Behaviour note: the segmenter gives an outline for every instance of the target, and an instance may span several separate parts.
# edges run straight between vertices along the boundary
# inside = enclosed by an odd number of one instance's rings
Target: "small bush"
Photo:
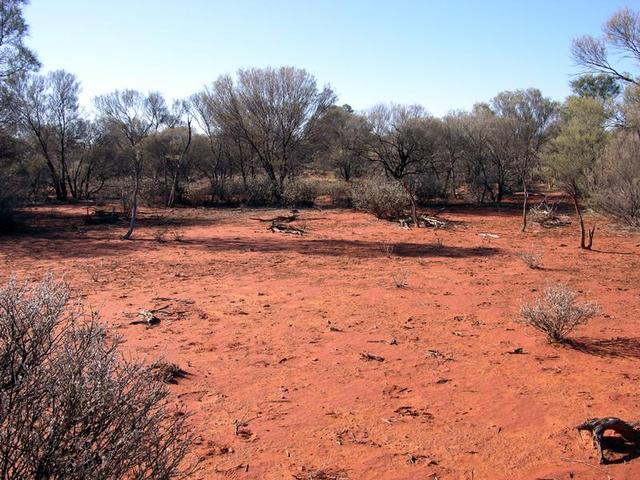
[[[534,269],[542,269],[542,254],[537,252],[522,252],[517,255],[529,268]]]
[[[247,184],[246,201],[248,205],[261,207],[262,206],[272,206],[277,203],[274,197],[272,184],[267,177],[255,177],[247,179]]]
[[[117,339],[110,338],[104,328],[93,319],[83,317],[78,309],[68,307],[69,292],[63,284],[47,279],[41,283],[30,285],[10,280],[0,291],[0,470],[6,480],[33,479],[159,479],[184,478],[193,471],[194,465],[185,466],[185,458],[192,444],[192,437],[185,427],[185,415],[168,407],[166,386],[155,380],[149,368],[140,363],[126,361],[119,352]]]
[[[339,208],[349,208],[353,207],[353,201],[352,184],[342,180],[334,181],[326,180],[321,186],[318,193],[321,195],[326,195],[330,197],[332,206]]]
[[[580,303],[576,301],[577,293],[567,286],[553,286],[545,289],[543,295],[530,304],[522,305],[520,322],[530,325],[545,334],[549,342],[553,343],[566,341],[567,337],[576,327],[587,323],[599,310],[596,304],[592,302],[586,302]]]
[[[153,235],[154,240],[158,243],[164,243],[166,240],[166,235],[168,234],[169,230],[168,228],[164,227],[155,231]]]
[[[391,220],[396,219],[402,215],[409,203],[406,192],[402,188],[397,182],[392,182],[382,178],[371,178],[358,182],[353,189],[353,202],[355,207],[359,209],[373,214],[378,218]]]
[[[317,183],[311,180],[298,179],[285,183],[284,193],[283,198],[285,205],[292,207],[309,207],[313,206],[318,193]]]
[[[184,236],[182,232],[181,231],[177,229],[172,229],[174,230],[170,230],[171,238],[172,236],[173,241],[177,242],[181,242],[184,240]]]
[[[406,271],[402,271],[393,275],[393,283],[396,288],[400,288],[403,289],[407,287],[408,285],[408,275]]]

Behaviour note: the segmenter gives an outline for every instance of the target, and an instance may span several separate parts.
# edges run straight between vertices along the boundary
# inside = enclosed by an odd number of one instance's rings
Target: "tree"
[[[637,64],[640,62],[640,15],[636,12],[627,7],[619,10],[603,25],[603,37],[583,36],[575,39],[572,44],[571,53],[574,61],[588,73],[597,73],[612,77],[627,84],[640,85],[638,79],[631,74],[620,70],[614,57],[630,59]]]
[[[116,91],[109,94],[97,97],[95,101],[96,107],[106,123],[119,133],[122,148],[127,148],[131,157],[131,173],[133,180],[131,200],[131,215],[129,229],[122,238],[129,239],[133,233],[136,223],[138,201],[143,165],[142,143],[152,132],[157,131],[161,124],[167,120],[169,113],[164,98],[158,93],[150,93],[146,95],[134,90]]]
[[[202,173],[209,181],[211,189],[211,200],[213,201],[217,193],[223,196],[225,179],[231,175],[235,166],[241,174],[245,193],[248,188],[247,180],[248,170],[253,170],[253,160],[251,147],[243,138],[232,133],[229,128],[217,124],[215,116],[216,103],[214,94],[211,89],[205,88],[204,90],[193,95],[189,98],[188,105],[195,121],[204,133],[208,141],[209,155],[199,157],[198,167]]]
[[[585,74],[578,77],[570,82],[571,89],[576,96],[597,98],[603,101],[608,101],[617,97],[621,92],[621,88],[616,78],[607,74],[602,73],[598,74]]]
[[[366,120],[361,116],[354,113],[350,106],[334,106],[327,110],[320,120],[319,135],[322,148],[319,153],[322,157],[326,156],[341,178],[348,183],[355,177],[361,175],[363,168],[363,151],[364,145],[363,141],[367,132]]]
[[[495,125],[502,130],[500,146],[502,151],[506,155],[507,167],[512,170],[516,181],[523,187],[523,198],[522,231],[526,230],[527,222],[528,186],[532,173],[537,165],[542,148],[551,136],[552,128],[558,109],[557,103],[543,96],[538,89],[500,92],[491,102],[492,109],[501,121]]]
[[[415,186],[415,177],[425,171],[427,162],[433,157],[435,150],[435,144],[434,139],[429,130],[429,118],[424,109],[417,105],[408,106],[398,105],[386,105],[380,104],[369,111],[367,116],[370,132],[365,141],[364,156],[370,161],[381,166],[387,176],[395,180],[402,186],[410,200],[414,225],[419,226]]]
[[[593,169],[603,152],[607,139],[604,123],[606,119],[606,113],[603,104],[597,100],[587,97],[569,97],[564,108],[563,115],[558,134],[550,143],[543,166],[543,170],[550,181],[561,188],[571,197],[580,224],[580,247],[584,249],[591,249],[595,230],[595,225],[586,232],[580,202],[589,189],[589,182]]]
[[[34,52],[26,46],[24,42],[28,34],[28,27],[24,19],[22,12],[23,7],[28,4],[28,0],[3,0],[0,4],[0,26],[1,30],[0,39],[0,82],[4,82],[16,76],[20,76],[37,69],[40,65]]]
[[[458,196],[456,190],[458,181],[457,178],[457,170],[460,162],[464,155],[463,116],[458,113],[450,113],[443,118],[441,124],[441,132],[439,144],[439,153],[445,166],[446,172],[446,177],[443,194],[450,190],[451,197],[454,199]]]
[[[45,76],[39,75],[21,76],[10,83],[10,107],[13,119],[21,131],[29,137],[30,141],[45,160],[51,176],[51,180],[58,200],[65,201],[68,196],[68,186],[71,182],[68,170],[68,159],[80,121],[78,98],[80,85],[75,75],[59,69]]]
[[[314,77],[304,70],[291,67],[238,70],[236,82],[229,76],[221,76],[209,91],[209,99],[216,124],[225,134],[244,140],[253,152],[270,181],[274,198],[278,202],[282,202],[285,182],[306,161],[310,159],[315,145],[314,140],[318,133],[318,119],[334,103],[335,95],[328,86],[319,91]]]

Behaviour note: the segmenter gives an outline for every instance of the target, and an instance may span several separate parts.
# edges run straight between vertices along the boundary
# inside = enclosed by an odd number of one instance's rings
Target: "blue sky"
[[[475,102],[487,100],[502,90],[536,87],[551,98],[562,99],[569,93],[568,82],[577,71],[569,56],[570,39],[583,34],[598,34],[602,23],[617,9],[625,5],[640,10],[640,1],[594,0],[530,0],[492,1],[398,0],[394,1],[336,0],[180,0],[32,0],[24,12],[31,29],[30,45],[38,52],[45,71],[62,68],[78,75],[83,85],[82,102],[90,106],[93,96],[119,88],[160,91],[170,99],[188,96],[219,76],[243,67],[292,65],[304,68],[315,75],[320,84],[330,83],[341,101],[361,110],[381,101],[422,104],[436,116],[453,109],[469,109]]]

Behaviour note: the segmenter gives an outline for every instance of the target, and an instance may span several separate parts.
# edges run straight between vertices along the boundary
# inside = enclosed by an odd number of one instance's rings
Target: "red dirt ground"
[[[179,364],[189,375],[170,387],[171,398],[193,413],[192,423],[199,435],[197,453],[204,460],[197,478],[277,479],[322,478],[316,470],[348,479],[640,479],[640,459],[600,466],[589,438],[579,436],[573,427],[591,416],[616,416],[635,421],[640,415],[638,390],[640,350],[639,236],[604,223],[596,233],[594,252],[577,249],[576,224],[548,230],[532,224],[529,232],[521,234],[517,210],[450,209],[440,215],[460,222],[454,230],[401,229],[398,225],[352,211],[303,210],[297,223],[309,229],[303,237],[272,233],[258,220],[284,212],[261,210],[177,210],[169,214],[184,239],[154,242],[157,226],[142,226],[131,241],[118,240],[124,227],[88,227],[82,224],[83,207],[43,207],[34,210],[36,228],[20,235],[0,237],[1,281],[12,274],[37,280],[49,272],[65,278],[124,340],[127,354],[150,362],[160,357]],[[545,285],[563,281],[599,303],[603,313],[575,333],[580,348],[550,346],[532,329],[515,323],[521,303],[534,297]],[[167,306],[157,328],[130,324],[139,310]],[[544,270],[528,269],[517,253],[535,248],[544,252]],[[365,352],[384,357],[384,362],[362,359]],[[395,280],[406,279],[407,288],[396,288]],[[519,346],[524,355],[508,354]],[[235,422],[245,423],[236,434]]]

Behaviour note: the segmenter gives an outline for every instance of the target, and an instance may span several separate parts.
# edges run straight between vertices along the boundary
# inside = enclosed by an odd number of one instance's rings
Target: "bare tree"
[[[74,75],[59,69],[44,76],[39,75],[23,76],[11,82],[10,94],[12,98],[10,104],[13,119],[22,131],[30,140],[45,160],[50,173],[57,200],[66,200],[68,195],[68,185],[70,181],[68,169],[69,152],[73,144],[77,126],[80,121],[78,99],[80,84]]]
[[[512,169],[516,180],[522,186],[523,192],[522,231],[526,231],[529,192],[528,187],[532,173],[537,166],[541,150],[551,137],[552,128],[558,112],[558,103],[544,97],[538,89],[503,91],[491,100],[491,106],[498,118],[502,119],[498,126],[503,129],[502,139],[507,140],[502,145],[507,157],[508,168]]]
[[[175,202],[182,167],[189,151],[192,141],[192,116],[187,103],[183,101],[177,101],[174,105],[174,117],[183,119],[185,126],[183,132],[186,134],[177,136],[172,144],[178,149],[177,153],[175,157],[175,164],[171,189],[167,203],[167,207],[172,208]]]
[[[211,197],[212,202],[217,192],[222,194],[225,178],[232,174],[233,165],[237,166],[241,174],[245,190],[247,190],[247,170],[251,161],[251,148],[244,139],[221,126],[216,122],[215,113],[216,104],[214,92],[208,88],[193,95],[189,99],[188,103],[191,113],[197,124],[204,133],[208,141],[210,155],[201,158],[199,168],[209,181],[211,188]]]
[[[282,202],[285,182],[301,163],[309,159],[320,116],[334,103],[335,97],[329,86],[319,91],[314,77],[304,70],[291,67],[238,70],[236,83],[229,75],[220,77],[209,92],[209,99],[216,124],[227,134],[243,139],[252,150],[270,181],[274,198],[278,202]]]
[[[363,161],[364,140],[368,132],[368,127],[365,118],[353,112],[349,105],[334,106],[327,110],[320,120],[318,137],[322,147],[318,153],[323,157],[327,157],[342,179],[347,182],[351,181],[353,177],[361,175],[364,168]]]
[[[619,10],[603,25],[603,37],[583,36],[578,38],[573,41],[571,52],[574,61],[588,73],[603,73],[626,83],[640,86],[638,79],[631,74],[620,70],[617,60],[622,59],[628,59],[639,65],[640,61],[640,14],[627,7]]]
[[[168,116],[168,111],[164,98],[158,93],[150,93],[146,95],[134,90],[127,90],[121,91],[117,90],[109,94],[97,97],[95,101],[98,110],[104,121],[111,125],[120,135],[125,147],[129,149],[132,155],[131,166],[133,181],[131,200],[131,216],[129,228],[122,239],[130,239],[136,224],[138,202],[143,164],[143,158],[141,144],[150,134],[158,129]]]
[[[367,116],[370,128],[370,134],[365,141],[366,145],[365,155],[367,159],[377,164],[381,165],[386,175],[400,183],[410,200],[414,225],[419,226],[419,222],[417,214],[417,204],[414,181],[416,176],[423,172],[427,163],[434,155],[435,147],[434,142],[428,127],[428,117],[425,110],[419,106],[385,105],[381,104],[370,110]]]

